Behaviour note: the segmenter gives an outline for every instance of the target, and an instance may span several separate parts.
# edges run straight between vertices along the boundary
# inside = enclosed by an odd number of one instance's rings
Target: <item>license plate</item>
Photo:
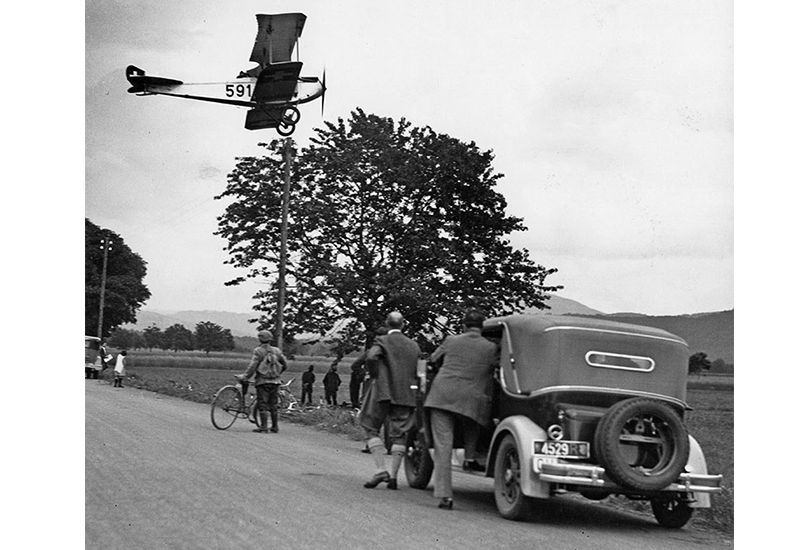
[[[589,443],[578,441],[534,441],[534,454],[558,457],[567,458],[589,458],[590,452]]]

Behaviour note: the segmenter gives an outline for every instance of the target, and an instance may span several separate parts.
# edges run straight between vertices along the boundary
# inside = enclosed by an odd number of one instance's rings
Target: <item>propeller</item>
[[[326,84],[326,71],[324,68],[323,70],[322,85],[321,108],[321,115],[323,119],[324,117],[325,94],[327,89]]]

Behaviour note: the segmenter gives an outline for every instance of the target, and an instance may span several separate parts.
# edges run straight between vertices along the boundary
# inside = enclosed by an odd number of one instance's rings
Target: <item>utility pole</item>
[[[103,338],[104,299],[106,283],[108,253],[113,243],[106,236],[100,240],[100,247],[103,251],[103,259],[100,290],[99,303],[99,310],[97,336],[102,340]]]
[[[277,347],[283,351],[283,335],[284,313],[286,286],[286,274],[287,252],[289,200],[291,177],[292,149],[292,139],[287,137],[284,141],[284,156],[285,166],[284,183],[282,199],[281,247],[279,266],[279,282],[276,317],[275,322],[275,334]]]

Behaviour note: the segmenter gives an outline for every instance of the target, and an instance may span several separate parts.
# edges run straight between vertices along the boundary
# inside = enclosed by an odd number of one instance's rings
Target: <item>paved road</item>
[[[510,522],[499,517],[494,507],[491,479],[454,473],[456,511],[439,511],[431,491],[409,489],[401,473],[400,490],[364,489],[361,484],[372,474],[371,458],[359,452],[363,444],[343,437],[284,422],[279,434],[254,434],[248,422],[238,421],[226,432],[215,430],[210,422],[208,406],[129,388],[118,389],[92,379],[85,383],[86,476],[85,486],[86,548],[91,550],[160,549],[247,549],[251,548],[320,549],[499,549],[503,548],[640,550],[732,548],[732,541],[722,541],[714,534],[688,528],[676,531],[660,529],[653,519],[608,510],[589,501],[567,497],[541,502],[528,522]]]

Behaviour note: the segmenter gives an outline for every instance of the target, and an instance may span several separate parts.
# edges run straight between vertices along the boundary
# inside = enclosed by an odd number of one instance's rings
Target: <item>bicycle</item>
[[[237,418],[245,418],[261,428],[261,421],[256,409],[256,395],[248,394],[249,382],[240,382],[240,383],[223,386],[214,396],[211,406],[211,420],[214,427],[222,431],[233,425]]]
[[[256,409],[256,395],[248,394],[249,382],[240,382],[235,385],[226,385],[217,392],[212,400],[211,411],[211,417],[212,423],[217,429],[224,430],[233,425],[237,418],[245,418],[261,428],[261,419]],[[279,410],[283,412],[296,412],[299,408],[299,403],[288,388],[296,378],[292,378],[289,382],[280,385],[278,398],[279,402]]]
[[[294,412],[300,408],[299,403],[289,389],[289,387],[296,378],[292,378],[289,382],[281,385],[279,391],[279,410],[287,412]]]

